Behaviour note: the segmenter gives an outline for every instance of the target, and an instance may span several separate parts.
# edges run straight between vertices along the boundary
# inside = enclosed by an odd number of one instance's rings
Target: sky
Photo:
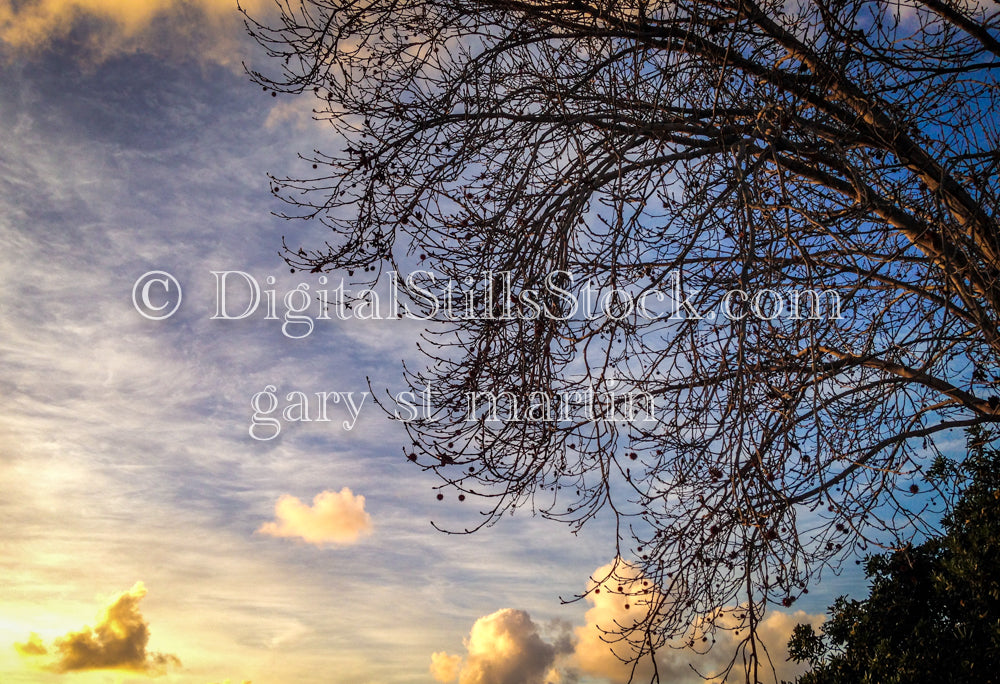
[[[241,321],[216,319],[220,272],[245,272],[281,306],[288,291],[319,284],[315,274],[292,274],[280,257],[281,237],[322,236],[322,227],[276,219],[266,173],[293,174],[306,168],[296,154],[338,145],[327,125],[313,120],[308,98],[274,97],[251,83],[241,64],[263,64],[230,0],[0,0],[0,426],[0,681],[15,683],[380,683],[457,682],[464,684],[618,683],[629,677],[597,630],[625,617],[624,598],[609,591],[566,604],[613,560],[614,532],[600,519],[575,536],[562,526],[520,513],[474,535],[444,535],[430,524],[461,530],[478,522],[476,503],[437,498],[436,479],[405,460],[405,433],[363,394],[369,387],[400,390],[402,361],[417,359],[418,321],[317,321],[313,331],[265,318],[265,303]],[[762,628],[782,677],[793,675],[782,648],[795,622],[820,623],[825,607],[851,583],[832,578],[795,613],[772,611]],[[699,682],[688,663],[708,672],[730,657],[723,639],[708,657],[670,650],[658,662],[667,682]],[[249,299],[249,282],[237,273],[226,283],[232,317]],[[177,286],[183,294],[173,316],[150,320],[173,305]],[[320,421],[317,392],[327,392],[328,414]],[[305,420],[268,421],[283,411]],[[626,566],[627,587],[643,578]],[[265,14],[264,0],[243,3]]]

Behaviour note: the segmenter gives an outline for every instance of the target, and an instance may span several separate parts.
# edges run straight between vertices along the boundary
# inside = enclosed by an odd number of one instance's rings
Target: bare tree
[[[952,429],[999,420],[1000,232],[997,224],[1000,26],[996,5],[964,0],[762,0],[540,0],[280,0],[281,22],[269,27],[248,19],[249,31],[276,59],[282,71],[252,77],[274,91],[315,93],[317,110],[343,140],[343,151],[310,154],[314,177],[274,179],[274,193],[289,204],[288,217],[319,220],[332,231],[326,245],[285,243],[290,265],[315,272],[344,268],[372,283],[385,271],[433,270],[441,280],[409,289],[412,310],[431,315],[430,290],[451,281],[456,306],[428,323],[427,368],[406,374],[413,388],[434,387],[434,416],[406,423],[415,444],[409,458],[443,477],[443,487],[485,503],[484,525],[519,507],[577,527],[602,514],[616,517],[620,557],[637,563],[658,588],[643,620],[622,633],[637,658],[663,647],[698,616],[739,604],[743,665],[754,682],[765,659],[753,630],[768,604],[788,606],[824,571],[835,570],[867,543],[891,545],[926,530],[930,497],[918,473]]]

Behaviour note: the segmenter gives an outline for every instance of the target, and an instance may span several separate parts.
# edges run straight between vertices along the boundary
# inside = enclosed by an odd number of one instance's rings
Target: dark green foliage
[[[953,492],[955,499],[943,521],[943,535],[893,553],[869,557],[865,570],[871,584],[869,598],[859,601],[840,597],[830,609],[831,618],[818,635],[807,625],[797,625],[788,646],[793,660],[810,662],[812,670],[797,681],[801,684],[948,682],[991,682],[1000,679],[1000,451],[986,446],[989,436],[984,430],[970,430],[969,455],[961,464],[940,458],[929,475],[942,489]]]

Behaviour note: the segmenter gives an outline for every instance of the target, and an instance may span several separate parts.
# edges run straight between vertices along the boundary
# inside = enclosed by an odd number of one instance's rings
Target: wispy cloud
[[[0,113],[7,124],[0,133],[0,235],[6,248],[0,258],[0,376],[9,391],[0,396],[0,511],[5,552],[0,558],[0,681],[21,684],[106,680],[105,672],[64,675],[28,667],[59,658],[54,641],[71,627],[92,623],[95,606],[85,598],[143,577],[155,585],[155,602],[142,603],[157,651],[182,655],[185,669],[169,676],[180,684],[283,680],[298,683],[412,682],[447,634],[465,634],[476,618],[505,605],[530,606],[539,637],[565,662],[573,650],[548,628],[555,616],[582,624],[585,605],[560,606],[557,599],[606,558],[615,529],[593,525],[579,534],[520,514],[478,535],[439,535],[427,522],[459,531],[478,521],[479,501],[436,500],[436,478],[407,462],[399,447],[409,443],[401,427],[367,405],[353,431],[338,429],[339,422],[289,423],[274,442],[256,442],[247,435],[251,395],[270,383],[285,391],[354,390],[396,386],[399,359],[411,354],[421,331],[415,322],[348,321],[323,327],[306,340],[289,341],[272,320],[212,321],[213,270],[234,269],[278,277],[277,296],[309,276],[290,273],[277,254],[282,233],[293,241],[327,237],[323,226],[272,221],[265,172],[310,172],[290,151],[337,147],[338,141],[319,137],[323,126],[298,127],[284,106],[264,125],[274,99],[224,68],[193,69],[131,52],[84,69],[59,55],[0,63]],[[150,1],[156,16],[139,7],[132,23],[106,18],[93,3],[61,3],[68,17],[43,17],[32,48],[90,31],[104,53],[122,47],[183,49],[191,17],[223,22],[226,3]],[[355,513],[371,511],[378,543],[358,544],[331,564],[328,554],[254,533],[265,520],[283,526],[274,504],[289,491],[305,498],[294,508],[316,525],[323,509],[308,499],[326,483],[350,483]],[[184,284],[184,305],[173,319],[155,324],[138,316],[128,298],[135,278],[149,269],[168,269]],[[42,2],[0,0],[0,22],[27,19]],[[123,682],[147,681],[148,675],[122,673]],[[456,659],[441,657],[441,676]]]
[[[92,56],[102,58],[119,53],[139,50],[160,53],[167,49],[180,47],[187,50],[198,48],[201,53],[187,56],[209,57],[218,61],[238,61],[232,51],[234,37],[239,35],[240,24],[236,0],[54,0],[0,0],[0,41],[19,52],[40,50],[75,33],[86,41]],[[253,13],[263,11],[268,4],[263,0],[243,0],[242,5]],[[173,40],[173,46],[161,39],[168,34]]]
[[[49,71],[50,63],[0,68],[0,79],[24,70],[0,96],[0,111],[14,124],[0,131],[0,234],[6,247],[0,261],[4,297],[0,320],[0,375],[12,390],[0,398],[0,504],[5,552],[1,558],[0,681],[24,684],[56,683],[63,675],[34,669],[10,645],[36,630],[46,648],[69,627],[92,623],[94,607],[78,598],[155,575],[155,611],[149,606],[155,650],[181,655],[185,668],[170,678],[188,684],[247,679],[303,682],[410,681],[442,638],[504,601],[538,606],[579,573],[568,563],[545,570],[551,584],[531,584],[541,548],[564,560],[589,550],[567,531],[552,530],[544,542],[533,532],[542,522],[523,520],[472,539],[436,534],[427,519],[460,527],[476,516],[474,502],[436,501],[433,478],[407,462],[400,449],[406,434],[368,404],[351,433],[334,423],[289,423],[275,442],[256,442],[247,435],[251,395],[270,383],[284,391],[367,390],[366,375],[377,385],[391,385],[397,375],[392,360],[412,347],[413,329],[377,322],[327,326],[306,340],[291,341],[267,320],[212,321],[213,269],[245,269],[263,280],[268,273],[298,283],[277,256],[281,233],[269,219],[265,171],[301,145],[292,129],[263,134],[264,110],[254,110],[254,102],[274,102],[223,69],[196,72],[150,66],[151,60],[138,55],[105,64],[78,83],[76,69]],[[275,521],[275,502],[292,492],[311,510],[311,497],[332,481],[364,496],[379,543],[358,544],[332,564],[324,554],[253,533],[263,522]],[[134,279],[149,269],[167,269],[184,284],[184,304],[174,318],[157,324],[139,317],[128,298]],[[106,117],[91,121],[80,113],[82,100],[111,103]]]

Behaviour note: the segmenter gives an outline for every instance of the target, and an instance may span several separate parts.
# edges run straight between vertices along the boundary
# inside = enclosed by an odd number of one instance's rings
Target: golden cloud
[[[438,681],[446,684],[457,679],[460,684],[553,684],[561,679],[558,673],[553,667],[557,656],[557,648],[543,640],[528,612],[507,608],[478,619],[465,642],[467,653],[465,657],[439,652],[432,654],[431,673]]]
[[[296,497],[289,495],[281,496],[275,506],[276,521],[265,523],[256,531],[270,536],[300,538],[314,545],[355,543],[359,537],[371,533],[372,525],[370,516],[365,510],[365,496],[355,495],[345,486],[340,492],[324,491],[314,497],[312,506],[304,504]]]
[[[462,656],[458,655],[450,655],[444,651],[432,653],[431,660],[430,671],[435,680],[444,684],[448,684],[457,680],[461,670],[462,660]]]
[[[19,653],[27,657],[53,656],[53,660],[43,665],[44,669],[62,673],[92,670],[125,670],[153,676],[164,674],[169,668],[181,666],[180,660],[174,655],[146,651],[150,635],[149,627],[139,609],[139,603],[147,592],[142,582],[137,582],[131,589],[116,596],[99,614],[95,628],[87,627],[54,640],[50,648],[46,647],[38,635],[33,632],[26,643],[13,645]]]
[[[686,636],[657,651],[655,665],[648,654],[633,665],[634,650],[625,640],[614,641],[614,632],[645,620],[658,604],[669,598],[637,567],[621,560],[595,570],[587,598],[591,605],[584,617],[584,624],[572,628],[564,624],[556,625],[563,634],[554,634],[552,624],[547,631],[554,643],[544,641],[527,611],[504,609],[476,621],[467,640],[465,657],[441,651],[432,654],[430,672],[438,682],[465,684],[553,684],[560,681],[573,682],[585,675],[588,679],[618,684],[630,681],[648,681],[656,671],[661,680],[677,684],[697,684],[723,681],[723,677],[711,677],[725,669],[741,641],[739,607],[720,608],[713,621],[704,615],[689,626]],[[809,614],[801,610],[794,613],[770,612],[757,628],[759,642],[769,655],[778,681],[793,681],[806,667],[788,661],[787,642],[796,623],[808,623],[819,627],[825,616]],[[698,650],[684,647],[689,639],[694,641]]]
[[[98,57],[102,58],[118,52],[141,50],[155,52],[173,49],[188,50],[197,49],[199,53],[187,56],[209,57],[218,61],[238,61],[237,55],[226,51],[233,49],[235,37],[241,35],[241,24],[235,0],[0,0],[0,41],[19,51],[45,48],[55,41],[66,38],[76,29],[82,29],[90,43],[87,47]],[[254,13],[262,12],[269,4],[264,0],[241,0],[243,7]],[[220,41],[229,44],[220,47]]]
[[[28,641],[23,643],[14,643],[14,647],[17,652],[23,656],[29,657],[47,655],[48,651],[40,637],[37,633],[30,633]]]
[[[651,606],[661,599],[661,595],[653,583],[644,577],[639,569],[622,561],[616,563],[610,563],[596,570],[592,576],[600,580],[591,580],[587,599],[593,606],[585,613],[585,624],[574,629],[576,640],[573,656],[573,668],[582,672],[616,681],[627,681],[633,666],[623,661],[631,658],[632,652],[627,643],[609,644],[606,631],[614,631],[619,626],[628,627],[647,618]],[[651,676],[654,670],[650,657],[646,656],[636,664],[635,678],[640,681]]]
[[[645,619],[652,608],[665,598],[658,588],[636,566],[620,561],[603,566],[594,572],[593,577],[602,579],[590,583],[591,592],[586,598],[593,606],[585,613],[585,624],[575,628],[575,647],[567,667],[584,674],[604,678],[613,682],[628,681],[633,669],[630,659],[634,652],[626,642],[609,645],[607,632],[615,630],[617,625],[628,626]],[[727,607],[719,610],[714,621],[717,629],[712,633],[710,616],[704,616],[690,625],[686,636],[656,653],[656,670],[664,682],[721,682],[722,677],[708,677],[726,668],[741,639],[738,615],[745,610],[739,607]],[[808,623],[817,626],[823,622],[824,615],[811,615],[801,610],[791,614],[773,610],[758,624],[757,637],[769,655],[778,681],[791,681],[804,672],[806,666],[788,662],[787,643],[795,624]],[[648,654],[636,664],[634,675],[638,682],[650,677],[654,671],[653,663]],[[700,650],[683,647],[690,638]],[[708,679],[697,675],[693,667]]]

